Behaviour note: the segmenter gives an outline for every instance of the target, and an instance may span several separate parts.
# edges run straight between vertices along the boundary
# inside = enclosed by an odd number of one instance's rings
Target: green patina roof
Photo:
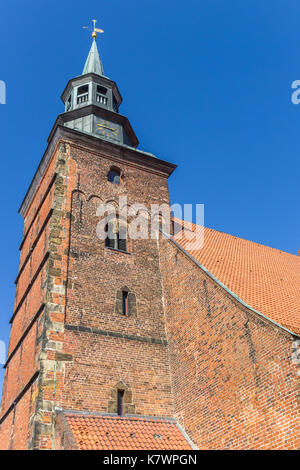
[[[96,41],[97,40],[93,39],[92,45],[84,67],[82,75],[90,73],[95,73],[101,76],[104,76],[104,71],[102,63],[99,54],[97,46]]]

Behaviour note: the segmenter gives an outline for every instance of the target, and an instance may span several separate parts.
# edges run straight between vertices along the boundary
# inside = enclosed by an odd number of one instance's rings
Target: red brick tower
[[[58,117],[48,139],[48,146],[20,209],[25,222],[17,281],[0,414],[0,449],[190,449],[195,447],[174,418],[178,420],[199,448],[214,449],[299,449],[299,380],[300,352],[299,290],[300,268],[299,257],[210,229],[205,229],[205,244],[199,239],[190,246],[190,235],[197,230],[193,224],[182,230],[183,221],[174,221],[175,237],[132,237],[133,205],[140,204],[138,221],[153,215],[153,205],[169,207],[168,178],[176,166],[137,149],[138,140],[127,118],[118,113],[122,99],[116,83],[105,76],[96,45],[94,29],[92,46],[82,74],[69,81],[62,96],[66,111]],[[102,208],[106,203],[116,210],[103,224],[108,233],[108,238],[101,238]]]
[[[61,410],[170,418],[173,414],[167,342],[165,332],[161,278],[157,240],[131,240],[122,238],[121,231],[126,225],[119,219],[111,221],[112,232],[107,240],[98,239],[96,229],[100,219],[97,213],[99,205],[108,202],[118,207],[120,196],[127,196],[128,205],[142,202],[149,210],[151,204],[169,204],[168,178],[176,166],[136,149],[138,141],[127,118],[118,113],[122,99],[116,84],[105,76],[94,36],[92,46],[82,75],[70,80],[62,96],[66,111],[58,117],[48,139],[48,146],[20,209],[24,222],[24,232],[20,250],[20,265],[16,283],[15,305],[11,319],[11,332],[1,406],[0,431],[0,447],[8,449],[38,449],[64,446],[60,442],[56,443],[57,413]]]

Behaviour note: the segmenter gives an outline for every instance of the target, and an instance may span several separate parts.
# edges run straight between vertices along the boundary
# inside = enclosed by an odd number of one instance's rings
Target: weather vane
[[[94,39],[98,38],[97,37],[97,33],[104,33],[104,30],[100,29],[101,28],[96,28],[96,24],[97,20],[94,19],[92,20],[94,24],[93,26],[92,37]],[[88,29],[90,32],[91,30],[89,27],[85,26],[82,27],[85,29]]]

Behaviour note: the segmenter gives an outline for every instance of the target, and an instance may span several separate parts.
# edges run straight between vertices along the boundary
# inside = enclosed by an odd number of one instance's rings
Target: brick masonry
[[[238,449],[299,448],[298,409],[296,399],[299,363],[299,340],[243,307],[219,286],[171,242],[164,240],[129,240],[126,253],[111,250],[97,237],[96,228],[100,218],[96,214],[99,204],[107,202],[117,205],[119,196],[127,196],[128,204],[143,203],[149,211],[151,204],[169,204],[168,179],[170,168],[160,160],[150,163],[133,151],[123,150],[107,143],[73,135],[72,131],[65,131],[65,136],[57,141],[48,165],[25,214],[23,239],[20,248],[20,265],[16,283],[15,303],[11,323],[11,332],[0,413],[0,449],[50,449],[62,445],[53,430],[60,427],[56,409],[107,413],[116,411],[116,390],[123,386],[126,413],[151,416],[176,417],[199,447],[208,449],[227,448]],[[127,317],[121,316],[117,304],[122,288],[127,288],[134,297],[133,313]],[[107,173],[113,165],[121,170],[121,186],[107,182]],[[70,435],[68,447],[73,445]]]
[[[200,448],[209,449],[296,449],[300,447],[299,421],[299,379],[298,340],[294,340],[292,335],[244,307],[213,280],[171,242],[165,240],[161,242],[160,259],[164,290],[167,335],[169,343],[173,395],[175,411],[175,415],[191,438]]]
[[[130,242],[126,254],[105,248],[104,242],[97,237],[96,230],[99,219],[96,215],[98,205],[109,201],[117,205],[119,196],[127,195],[129,204],[140,202],[150,209],[150,204],[169,204],[167,172],[152,170],[138,161],[129,161],[122,155],[98,151],[101,143],[95,148],[72,141],[61,140],[57,145],[44,176],[26,213],[18,276],[9,350],[1,408],[1,428],[0,447],[5,448],[53,449],[55,407],[108,413],[115,409],[115,392],[117,384],[124,383],[127,413],[169,417],[173,415],[170,379],[169,357],[165,329],[157,240]],[[136,297],[131,316],[123,317],[116,309],[117,294],[125,286]],[[107,172],[115,165],[122,171],[122,184],[118,186],[107,182]],[[16,429],[15,422],[22,420],[22,429]]]

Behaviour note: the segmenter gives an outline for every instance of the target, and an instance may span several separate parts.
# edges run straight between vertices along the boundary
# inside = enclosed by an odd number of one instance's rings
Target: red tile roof
[[[177,424],[174,420],[147,418],[143,418],[127,417],[64,413],[64,416],[72,433],[79,450],[190,450],[192,447],[182,433]]]
[[[204,242],[201,248],[200,241],[196,242],[195,246],[189,247],[187,238],[180,229],[176,234],[176,228],[181,229],[183,221],[175,218],[175,231],[174,240],[185,249],[205,268],[230,290],[251,307],[279,324],[295,333],[300,334],[300,257],[286,252],[243,239],[205,227],[204,232]],[[185,221],[185,227],[189,230],[195,231],[197,226]]]

